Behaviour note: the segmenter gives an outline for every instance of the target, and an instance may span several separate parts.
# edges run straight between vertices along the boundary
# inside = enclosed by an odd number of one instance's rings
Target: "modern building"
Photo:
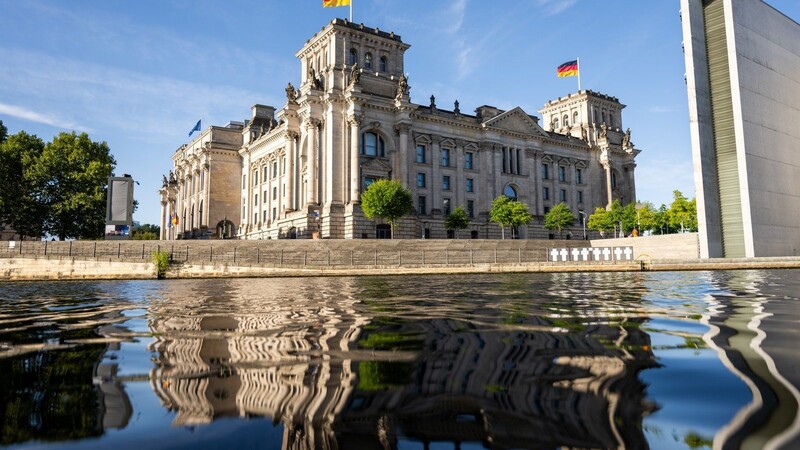
[[[800,121],[800,25],[760,0],[681,0],[681,8],[695,180],[701,257],[800,256],[800,129],[797,125]]]
[[[622,104],[614,97],[585,90],[548,102],[541,110],[542,121],[518,107],[506,110],[484,105],[470,115],[461,111],[457,100],[449,108],[439,108],[433,95],[425,106],[411,102],[409,81],[404,72],[404,55],[409,46],[397,35],[336,18],[310,39],[296,55],[301,63],[301,81],[297,90],[290,82],[286,87],[286,102],[281,109],[256,104],[248,121],[211,128],[173,154],[174,169],[161,191],[163,239],[199,237],[278,238],[363,238],[390,237],[389,225],[365,219],[360,207],[360,195],[371,183],[380,178],[398,179],[412,191],[415,213],[399,221],[396,238],[447,237],[443,220],[455,208],[462,205],[470,217],[471,238],[495,238],[501,235],[500,227],[488,221],[491,202],[502,194],[526,203],[536,219],[530,226],[513,231],[516,237],[548,237],[542,218],[552,206],[564,201],[577,216],[579,210],[592,211],[618,198],[623,204],[635,201],[635,150],[622,124]]]

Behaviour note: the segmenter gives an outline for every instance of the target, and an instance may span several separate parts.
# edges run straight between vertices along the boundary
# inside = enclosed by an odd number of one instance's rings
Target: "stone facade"
[[[539,126],[539,119],[517,107],[506,111],[486,105],[477,108],[474,115],[462,113],[456,100],[451,109],[440,109],[432,95],[427,105],[413,103],[404,69],[404,53],[409,47],[399,36],[337,18],[310,39],[296,55],[301,60],[301,82],[298,88],[287,84],[285,105],[279,109],[261,105],[254,105],[251,118],[240,125],[211,129],[173,154],[176,180],[166,179],[162,192],[163,226],[174,210],[179,213],[179,226],[161,237],[165,239],[196,236],[220,236],[220,219],[231,221],[229,235],[250,239],[287,238],[365,238],[388,237],[387,224],[365,219],[358,198],[370,183],[381,178],[398,179],[412,191],[415,213],[401,220],[394,237],[409,238],[445,238],[444,219],[451,210],[462,205],[471,217],[469,234],[472,238],[500,238],[500,227],[488,221],[492,200],[503,193],[527,204],[535,219],[530,226],[513,231],[519,238],[547,237],[542,218],[549,208],[563,200],[576,215],[579,210],[590,212],[618,198],[624,204],[635,201],[634,157],[638,154],[622,127],[622,106],[616,98],[586,90],[548,102],[540,112],[548,129]],[[211,187],[192,187],[191,179],[204,174]],[[212,150],[225,157],[226,164],[208,164]],[[196,212],[205,199],[206,209],[192,217],[192,204]],[[236,182],[221,191],[222,179]]]

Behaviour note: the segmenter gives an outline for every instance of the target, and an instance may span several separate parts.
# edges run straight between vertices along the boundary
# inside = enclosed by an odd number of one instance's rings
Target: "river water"
[[[800,270],[659,273],[523,274],[500,275],[6,283],[0,285],[0,445],[16,448],[170,449],[175,448],[358,449],[510,449],[594,448],[661,449],[702,448],[800,448],[798,404],[800,380]]]

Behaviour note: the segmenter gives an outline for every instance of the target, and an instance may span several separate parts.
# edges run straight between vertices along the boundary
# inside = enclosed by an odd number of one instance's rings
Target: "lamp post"
[[[578,210],[579,214],[582,216],[583,234],[583,240],[586,240],[586,215],[584,211],[582,210]]]

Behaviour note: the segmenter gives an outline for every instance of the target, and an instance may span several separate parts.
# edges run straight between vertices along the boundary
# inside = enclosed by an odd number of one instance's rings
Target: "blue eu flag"
[[[189,133],[188,136],[191,137],[191,136],[195,131],[200,132],[201,130],[201,120],[198,120],[196,124]]]

